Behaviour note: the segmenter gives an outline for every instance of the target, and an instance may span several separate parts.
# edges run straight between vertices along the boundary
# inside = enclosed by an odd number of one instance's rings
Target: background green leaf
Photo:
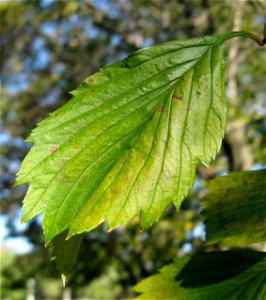
[[[77,235],[74,236],[67,240],[66,241],[67,232],[65,231],[58,235],[57,235],[53,241],[53,251],[50,259],[54,259],[56,263],[56,267],[62,276],[64,285],[65,285],[65,278],[66,274],[70,272],[73,268],[75,266],[78,254],[83,237],[83,234]]]
[[[219,150],[224,132],[226,109],[223,78],[224,74],[223,48],[222,43],[227,36],[197,38],[182,42],[171,42],[139,51],[124,60],[104,69],[85,80],[79,88],[73,92],[74,98],[55,112],[35,129],[27,141],[35,144],[23,163],[17,179],[18,184],[30,182],[31,184],[25,199],[23,209],[23,220],[27,221],[44,211],[43,224],[47,244],[64,229],[71,228],[68,236],[90,230],[106,220],[110,229],[126,224],[135,216],[140,215],[141,227],[147,227],[159,219],[166,206],[172,201],[178,209],[193,182],[196,166],[199,161],[207,165]]]
[[[194,300],[222,300],[226,299],[230,300],[253,299],[261,300],[265,299],[266,293],[266,264],[265,253],[240,249],[242,250],[218,251],[206,253],[196,253],[190,260],[187,258],[177,259],[174,263],[164,267],[160,271],[160,273],[145,279],[134,287],[134,290],[142,294],[135,299],[172,299],[185,300],[189,299]]]
[[[208,244],[221,243],[227,245],[246,245],[258,242],[266,241],[266,220],[265,216],[266,210],[266,170],[260,170],[256,171],[250,171],[236,172],[232,173],[227,176],[219,177],[209,182],[208,187],[209,192],[202,200],[202,204],[205,208],[203,214],[205,221]]]

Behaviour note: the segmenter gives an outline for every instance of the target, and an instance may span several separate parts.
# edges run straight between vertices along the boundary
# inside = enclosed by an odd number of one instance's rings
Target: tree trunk
[[[227,123],[224,145],[224,149],[229,159],[229,170],[232,171],[248,170],[252,167],[253,159],[251,153],[250,148],[247,144],[246,140],[245,127],[245,123],[243,120],[234,118],[230,120],[230,117]],[[237,86],[237,56],[239,51],[238,42],[237,38],[230,41],[229,55],[229,61],[227,71],[228,69],[228,82],[229,104],[234,110],[236,112],[240,105],[240,104]],[[233,31],[241,31],[241,26],[242,14],[245,3],[245,1],[231,1],[232,9],[235,13],[234,18],[234,22]]]

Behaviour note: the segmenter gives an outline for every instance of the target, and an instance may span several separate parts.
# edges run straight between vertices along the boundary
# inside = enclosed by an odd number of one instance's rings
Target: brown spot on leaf
[[[183,100],[183,97],[181,96],[174,95],[173,94],[172,99],[177,100]]]
[[[53,153],[57,152],[58,151],[58,147],[54,146],[53,145],[50,149],[50,152]]]
[[[88,80],[89,83],[93,83],[94,81],[95,80],[91,77],[89,77]]]
[[[91,92],[94,93],[97,91],[95,89],[91,89]]]
[[[157,112],[162,112],[163,111],[163,107],[162,106],[157,109],[159,111]]]

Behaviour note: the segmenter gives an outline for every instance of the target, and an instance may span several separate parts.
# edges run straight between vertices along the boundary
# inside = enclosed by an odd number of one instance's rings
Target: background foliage
[[[0,62],[2,82],[1,91],[1,195],[1,210],[8,227],[8,235],[15,237],[24,237],[32,244],[32,250],[28,253],[20,256],[7,250],[3,242],[1,254],[3,263],[1,269],[2,289],[2,298],[20,299],[27,294],[26,286],[30,284],[29,278],[35,279],[35,294],[38,299],[62,297],[62,287],[53,265],[48,262],[50,253],[43,246],[43,239],[38,220],[22,227],[17,226],[20,215],[21,200],[25,192],[25,187],[11,188],[21,160],[29,149],[23,141],[29,134],[33,127],[52,111],[70,98],[68,92],[74,88],[85,78],[103,66],[123,58],[137,49],[174,39],[182,39],[209,34],[219,34],[231,31],[238,21],[236,16],[241,15],[240,29],[257,33],[261,32],[264,20],[265,4],[261,1],[247,1],[235,6],[238,1],[159,1],[155,0],[77,1],[43,1],[9,1],[0,3],[1,23],[1,53]],[[120,229],[108,234],[103,226],[86,235],[75,271],[71,274],[69,283],[73,297],[102,298],[125,298],[133,296],[133,291],[129,289],[143,278],[153,273],[159,268],[185,252],[200,248],[202,243],[202,225],[199,215],[199,199],[204,191],[203,186],[205,181],[229,170],[247,169],[265,164],[265,123],[263,123],[263,109],[265,68],[263,62],[265,58],[263,52],[248,40],[237,39],[237,44],[231,43],[229,52],[237,46],[237,56],[232,56],[227,68],[227,86],[228,98],[231,103],[227,133],[221,152],[210,168],[198,167],[197,177],[193,190],[182,206],[182,210],[178,213],[170,206],[167,210],[163,219],[150,229],[142,232],[133,224],[125,229]],[[234,98],[232,82],[237,86],[237,97]],[[236,66],[235,72],[232,66]]]

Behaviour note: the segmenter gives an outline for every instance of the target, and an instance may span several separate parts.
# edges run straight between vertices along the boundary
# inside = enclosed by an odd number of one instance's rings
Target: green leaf
[[[109,229],[126,224],[135,216],[140,216],[141,227],[148,227],[159,219],[167,205],[171,202],[178,208],[192,185],[197,163],[209,164],[219,150],[225,127],[226,109],[224,82],[224,50],[222,44],[228,38],[248,34],[239,32],[215,37],[197,38],[182,42],[176,41],[138,51],[129,57],[102,70],[84,81],[78,89],[72,92],[73,99],[53,113],[34,130],[27,141],[34,144],[24,161],[17,177],[17,184],[30,183],[23,207],[23,222],[27,221],[43,212],[43,226],[48,245],[56,235],[69,228],[69,236],[90,230],[106,220]]]
[[[266,260],[264,252],[259,252],[243,250],[221,251],[195,254],[190,260],[187,258],[177,259],[174,263],[164,267],[160,271],[160,273],[145,279],[134,287],[135,292],[142,293],[135,299],[163,299],[194,300],[233,300],[252,299],[263,300],[266,296]]]
[[[246,245],[258,242],[266,241],[266,220],[265,216],[266,212],[266,170],[235,172],[227,176],[217,178],[211,181],[208,185],[208,194],[202,199],[202,204],[206,208],[202,211],[205,219],[207,238],[207,244],[220,243],[227,245]]]
[[[78,254],[83,237],[83,234],[77,235],[74,236],[67,240],[66,241],[67,231],[65,231],[60,234],[56,236],[52,243],[53,243],[53,251],[51,257],[52,260],[55,260],[57,269],[60,273],[63,279],[64,284],[65,286],[65,277],[73,268],[75,266]]]

